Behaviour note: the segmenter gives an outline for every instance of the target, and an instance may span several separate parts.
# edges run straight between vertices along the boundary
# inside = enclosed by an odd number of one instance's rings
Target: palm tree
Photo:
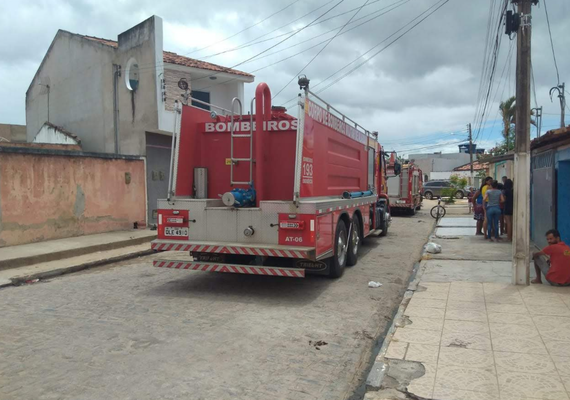
[[[509,151],[509,135],[511,131],[511,125],[515,124],[516,120],[516,98],[517,97],[513,96],[508,99],[500,103],[499,108],[500,112],[503,122],[503,131],[502,133],[506,141],[507,147],[507,151]],[[531,124],[536,126],[536,121],[531,117],[530,122]],[[533,116],[535,112],[531,110],[529,115]]]

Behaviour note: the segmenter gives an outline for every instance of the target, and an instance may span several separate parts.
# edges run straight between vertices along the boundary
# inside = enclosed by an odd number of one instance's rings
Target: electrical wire
[[[202,60],[204,60],[220,55],[235,51],[258,44],[273,40],[287,35],[294,32],[298,31],[300,28],[289,31],[272,37],[261,40],[258,40],[285,27],[289,26],[310,14],[327,5],[333,2],[335,0],[332,0],[296,19],[255,38],[249,41],[229,49],[202,57]],[[322,20],[312,25],[315,26],[328,21],[349,13],[359,8],[357,7],[347,11],[330,17]],[[375,0],[368,4],[369,6],[382,0]],[[336,30],[336,28],[332,30],[330,31]],[[369,14],[372,15],[373,13]]]
[[[444,0],[442,3],[412,26],[381,49],[375,53],[366,60],[359,64],[355,67],[323,88],[316,93],[321,93],[342,80],[367,63],[379,54],[385,50],[415,28],[432,15],[450,1],[448,0]]]
[[[324,88],[316,93],[320,93],[346,77],[372,59],[380,53],[385,50],[402,37],[420,24],[426,19],[438,10],[450,0],[441,0],[430,7],[411,20],[406,24],[362,54],[329,76],[312,87],[314,89],[342,71],[369,53],[395,35],[406,28],[406,26],[410,25],[424,14],[428,13],[428,14],[391,42],[375,53],[369,58],[352,69],[339,78],[332,82]],[[290,103],[296,101],[297,95],[283,104],[285,106]],[[429,12],[432,8],[433,10]]]
[[[399,0],[369,15],[371,15],[377,12],[385,10],[390,7],[395,6],[371,18],[349,29],[342,31],[338,36],[343,35],[390,12],[406,4],[412,0]],[[294,54],[251,71],[249,73],[253,74],[288,60],[319,46],[327,42],[329,38],[312,46],[306,48]],[[252,62],[271,56],[311,40],[317,37],[314,37],[294,45],[265,55],[257,58],[251,61]],[[225,84],[238,79],[239,78],[230,78],[228,79],[206,87],[201,89],[202,90],[209,89],[218,85]],[[337,28],[326,33],[339,29]],[[357,20],[363,19],[361,17]],[[317,36],[322,36],[323,34]]]
[[[284,25],[269,32],[258,37],[259,38],[263,37],[274,32],[299,20],[313,13],[335,1],[336,0],[330,0],[324,4],[312,10],[300,17]],[[251,44],[252,45],[275,39],[281,37],[288,35],[290,33],[298,33],[309,26],[305,25],[295,30],[276,36],[275,37]],[[157,63],[148,63],[145,65],[139,64],[139,71],[146,69],[149,70],[155,70],[159,65],[164,64],[162,61]],[[239,46],[229,50],[203,57],[198,61],[202,61],[208,58],[231,51],[240,49],[250,46],[243,46],[244,47]],[[322,15],[308,25],[313,26],[318,24],[316,20],[320,19],[323,15]],[[177,54],[180,56],[185,57],[191,53],[184,53],[182,54]],[[251,41],[254,41],[258,38],[255,38]],[[330,10],[324,13],[327,14]],[[374,2],[381,1],[377,0]]]
[[[489,100],[492,90],[500,48],[502,35],[500,35],[500,28],[508,5],[508,1],[504,0],[500,15],[498,20],[495,37],[493,41],[493,47],[491,56],[488,64],[489,66],[487,75],[489,83],[488,84],[484,100],[479,108],[480,117],[475,118],[476,127],[475,143],[479,138],[489,103]]]
[[[546,0],[543,0],[544,7],[546,18],[551,47],[554,63],[554,64],[556,71],[558,85],[560,85],[559,69],[558,68],[553,41],[550,24],[549,20],[549,16],[547,8]]]
[[[313,24],[321,18],[327,14],[342,3],[345,1],[343,0],[339,0],[334,6],[330,8],[322,14],[320,15],[308,24],[307,24],[284,39],[275,44],[252,56],[243,61],[240,62],[228,68],[232,69],[241,65],[257,57],[278,46],[282,43],[288,40]],[[211,77],[219,74],[221,72],[216,72],[201,78],[193,79],[192,82],[195,82],[200,80],[207,79]]]
[[[187,53],[188,55],[193,54],[211,47],[226,41],[252,28],[268,20],[274,16],[284,11],[300,1],[301,0],[296,0],[291,3],[258,22],[243,29],[234,34],[231,35],[221,40],[201,48],[193,51],[189,53]]]
[[[338,30],[334,36],[330,38],[318,52],[298,71],[273,97],[274,100],[283,90],[287,88],[289,84],[307,68],[328,46],[356,16],[369,1],[370,0],[366,0],[364,4],[357,10],[355,12],[347,22]]]

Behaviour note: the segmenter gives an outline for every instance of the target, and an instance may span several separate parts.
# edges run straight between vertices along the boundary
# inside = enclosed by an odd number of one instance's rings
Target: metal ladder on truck
[[[230,147],[230,158],[231,162],[230,169],[230,181],[231,185],[253,185],[253,179],[253,125],[254,121],[253,114],[253,104],[256,98],[253,98],[251,102],[250,123],[250,134],[235,134],[234,117],[234,106],[237,102],[239,109],[240,121],[243,114],[242,102],[235,96],[232,100],[231,110]],[[234,138],[249,138],[249,158],[236,158],[234,154]],[[234,180],[234,166],[241,162],[249,162],[249,182],[237,181]]]

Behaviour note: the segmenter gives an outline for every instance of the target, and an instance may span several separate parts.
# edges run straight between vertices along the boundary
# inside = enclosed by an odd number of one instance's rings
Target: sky
[[[310,77],[312,89],[333,106],[369,130],[379,132],[379,140],[387,150],[397,150],[401,155],[436,151],[457,152],[457,144],[467,139],[467,124],[471,122],[478,147],[491,148],[500,138],[501,124],[498,113],[499,102],[515,94],[516,41],[502,34],[493,89],[489,97],[486,115],[481,118],[479,93],[490,11],[498,10],[500,0],[450,0],[405,35],[398,37],[445,0],[243,0],[239,2],[227,0],[200,2],[193,0],[161,2],[146,0],[54,0],[18,1],[0,0],[0,99],[0,123],[25,124],[25,93],[58,29],[115,40],[120,33],[153,15],[163,17],[164,49],[183,55],[250,72],[255,71],[255,83],[246,85],[245,100],[247,105],[258,82],[267,82],[275,96],[274,104],[285,105],[294,113],[294,103],[288,102],[299,93],[296,77],[301,73]],[[532,105],[543,105],[542,133],[559,126],[559,99],[549,100],[549,89],[558,84],[545,15],[544,0],[538,6],[533,7],[532,58],[536,97],[532,97]],[[548,0],[547,5],[556,58],[561,82],[567,81],[570,99],[570,0]],[[570,124],[570,108],[566,108],[566,124]],[[530,137],[535,137],[538,131],[533,126]],[[494,19],[500,14],[492,11]]]

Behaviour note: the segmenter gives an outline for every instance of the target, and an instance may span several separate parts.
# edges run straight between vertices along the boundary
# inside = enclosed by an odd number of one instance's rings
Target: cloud
[[[312,86],[317,92],[363,61],[367,62],[320,94],[324,99],[368,129],[380,132],[380,141],[400,140],[403,145],[441,145],[440,149],[457,152],[456,144],[445,145],[449,132],[463,132],[467,123],[474,123],[485,45],[489,7],[487,3],[452,0],[413,30],[373,58],[371,56],[396,37],[395,33],[423,11],[436,4],[437,0],[372,0],[353,19],[366,18],[346,27],[350,29],[369,18],[374,20],[336,37],[303,72],[311,78]],[[256,73],[256,82],[266,81],[274,94],[286,87],[274,101],[280,105],[298,94],[296,80],[285,86],[321,48],[322,44],[293,57],[297,53],[333,36],[354,14],[348,11],[363,4],[364,0],[343,2],[323,18],[334,18],[307,28],[273,49],[268,49],[336,4],[328,0],[296,2],[284,11],[255,26],[251,25],[294,2],[290,0],[267,2],[246,0],[238,4],[229,0],[210,2],[127,0],[119,2],[108,0],[47,0],[41,2],[26,0],[0,3],[0,117],[0,123],[25,123],[25,92],[58,29],[113,39],[119,34],[154,14],[164,18],[164,49],[197,58],[229,50],[249,42],[282,36],[207,59],[214,63],[233,66],[263,51],[275,54],[238,66],[242,70],[253,71],[286,58],[291,58]],[[548,90],[557,83],[552,57],[543,6],[533,8],[533,63],[537,103],[544,106],[545,124],[555,124],[558,102],[550,103]],[[514,94],[515,57],[506,63],[510,41],[503,35],[497,71],[497,82],[490,99],[485,128],[480,131],[479,142],[487,147],[500,137],[500,122],[496,122],[499,101]],[[570,53],[566,51],[570,46],[570,1],[548,3],[561,78],[570,82]],[[246,99],[253,96],[255,84],[246,86]],[[319,83],[345,66],[344,70],[323,83]],[[387,6],[396,8],[385,15],[379,16]],[[289,49],[284,48],[304,41],[308,41]],[[227,38],[242,30],[240,34]]]

